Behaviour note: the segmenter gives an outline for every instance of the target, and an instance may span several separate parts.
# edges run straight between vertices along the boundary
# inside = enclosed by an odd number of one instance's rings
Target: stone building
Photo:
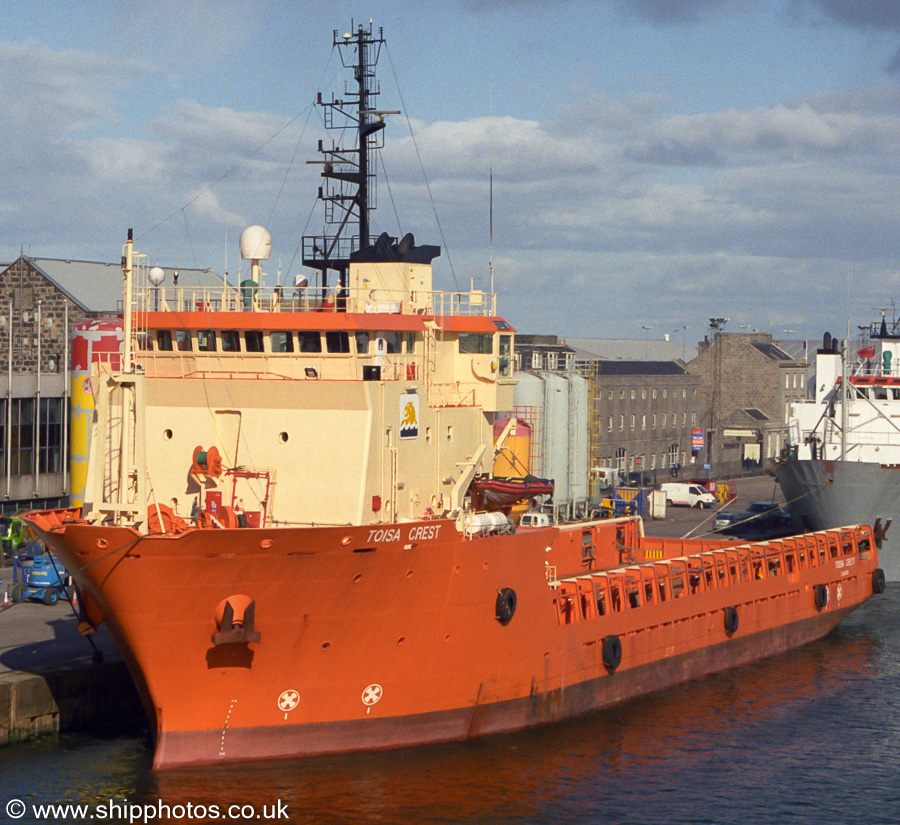
[[[767,459],[777,456],[787,433],[788,408],[791,401],[806,396],[806,362],[791,356],[768,333],[727,333],[720,329],[700,344],[698,355],[685,366],[701,382],[700,425],[704,430],[704,447],[697,457],[713,476],[725,477],[758,472],[765,467]]]
[[[122,275],[120,264],[31,257],[23,255],[11,263],[0,264],[0,513],[7,515],[32,507],[66,506],[69,494],[69,418],[71,339],[74,326],[89,318],[122,315]],[[184,285],[221,285],[221,277],[210,270],[183,270],[180,274]],[[169,268],[165,273],[171,284],[176,272]]]

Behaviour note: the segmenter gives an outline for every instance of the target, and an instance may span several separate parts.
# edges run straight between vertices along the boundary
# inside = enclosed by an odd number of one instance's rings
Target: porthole
[[[164,439],[169,440],[173,439],[173,432],[172,430],[167,428],[163,432]]]
[[[288,433],[286,432],[281,432],[278,437],[281,443],[287,443],[289,439]]]

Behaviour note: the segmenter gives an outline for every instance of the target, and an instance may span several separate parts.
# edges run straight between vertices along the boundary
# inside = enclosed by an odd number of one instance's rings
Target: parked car
[[[703,508],[711,507],[716,501],[715,496],[696,484],[669,482],[661,485],[660,490],[664,493],[667,505],[685,506]]]
[[[743,515],[748,524],[758,529],[768,529],[779,526],[786,512],[775,502],[769,501],[764,502],[754,502],[749,504]]]
[[[738,534],[751,533],[755,535],[762,533],[770,534],[777,533],[783,534],[792,527],[792,520],[788,511],[781,507],[775,502],[752,502],[745,511],[738,513],[721,511],[716,516],[714,523],[714,529],[721,532],[732,532]]]
[[[723,511],[721,511],[715,516],[714,523],[714,528],[716,531],[727,532],[732,526],[741,521],[743,514]]]

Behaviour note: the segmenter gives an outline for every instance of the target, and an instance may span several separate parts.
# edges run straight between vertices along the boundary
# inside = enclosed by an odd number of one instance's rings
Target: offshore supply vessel
[[[241,238],[251,277],[216,290],[165,285],[127,240],[123,257],[125,291],[122,354],[95,360],[89,382],[94,407],[82,506],[30,512],[27,518],[80,585],[83,633],[105,620],[122,650],[155,728],[155,767],[255,758],[297,756],[432,743],[518,729],[565,718],[820,638],[885,584],[871,527],[852,526],[763,543],[647,538],[637,517],[557,524],[534,518],[518,526],[503,507],[491,511],[485,491],[509,493],[517,482],[488,483],[513,431],[514,330],[496,311],[495,296],[476,290],[450,294],[433,289],[431,263],[440,249],[416,244],[412,237],[369,239],[369,186],[385,119],[375,106],[374,68],[384,37],[369,24],[333,38],[355,73],[347,99],[324,101],[326,125],[353,125],[355,147],[323,146],[323,197],[340,232],[304,240],[304,263],[320,274],[314,287],[297,278],[292,294],[261,284],[261,262],[269,256],[269,233],[253,226]],[[524,470],[518,475],[523,497],[550,492]]]

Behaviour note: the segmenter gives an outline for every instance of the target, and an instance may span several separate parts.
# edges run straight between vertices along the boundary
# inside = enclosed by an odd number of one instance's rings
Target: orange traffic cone
[[[71,603],[72,607],[77,610],[79,605],[77,588],[72,590]]]

